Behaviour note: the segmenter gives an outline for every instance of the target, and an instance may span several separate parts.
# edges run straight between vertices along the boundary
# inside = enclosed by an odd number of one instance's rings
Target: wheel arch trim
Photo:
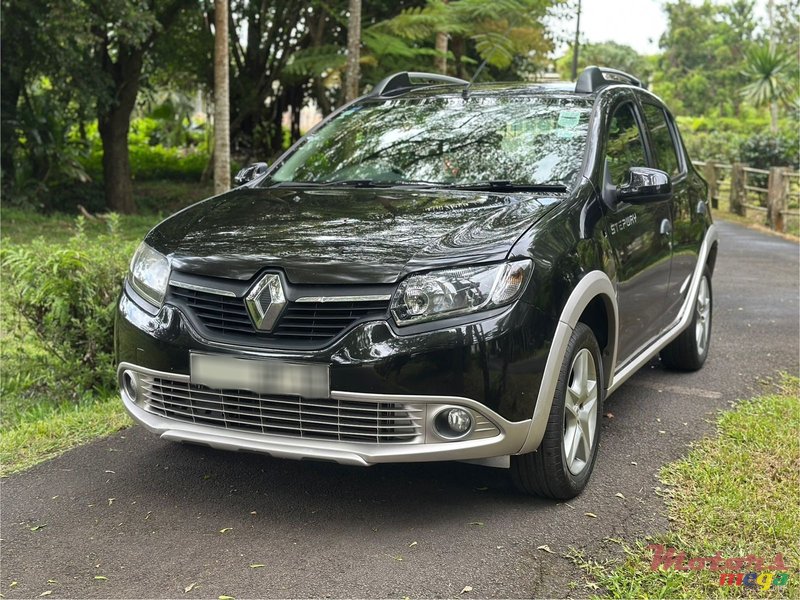
[[[527,437],[519,453],[523,454],[536,450],[542,441],[548,420],[559,376],[569,340],[583,313],[592,301],[599,297],[604,303],[609,323],[607,351],[611,358],[609,364],[603,366],[605,384],[608,385],[609,374],[614,373],[618,334],[618,311],[615,287],[606,273],[596,270],[586,274],[578,283],[570,295],[562,311],[558,321],[544,371]]]

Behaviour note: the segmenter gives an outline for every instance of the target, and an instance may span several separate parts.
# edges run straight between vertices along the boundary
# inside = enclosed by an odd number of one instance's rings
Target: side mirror
[[[257,162],[249,165],[240,170],[234,178],[234,182],[236,186],[240,186],[264,174],[268,169],[267,163],[261,162]]]
[[[626,182],[616,188],[616,198],[618,202],[637,204],[660,201],[669,199],[672,194],[672,186],[670,177],[666,172],[656,169],[641,167],[631,167],[628,172],[628,177]]]

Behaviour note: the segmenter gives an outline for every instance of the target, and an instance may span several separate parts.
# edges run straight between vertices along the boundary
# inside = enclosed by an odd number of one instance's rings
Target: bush
[[[120,243],[117,233],[118,217],[111,214],[108,219],[109,232],[91,239],[85,235],[83,218],[78,218],[78,231],[65,243],[56,245],[39,238],[23,246],[8,246],[2,249],[0,260],[6,275],[4,295],[9,305],[21,315],[37,338],[63,363],[72,385],[101,390],[111,389],[114,384],[113,343],[113,318],[116,301],[134,243]]]

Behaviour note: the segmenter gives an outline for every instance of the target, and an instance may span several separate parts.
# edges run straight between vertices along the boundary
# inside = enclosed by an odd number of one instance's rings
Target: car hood
[[[393,284],[409,272],[471,262],[478,263],[504,259],[518,237],[562,198],[521,193],[505,194],[444,190],[315,189],[311,190],[240,188],[184,209],[157,226],[146,238],[149,244],[169,257],[174,269],[194,274],[247,280],[263,268],[274,267],[282,269],[291,283],[304,283]]]

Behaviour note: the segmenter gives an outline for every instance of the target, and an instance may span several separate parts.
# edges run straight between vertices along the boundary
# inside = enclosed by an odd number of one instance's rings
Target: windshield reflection
[[[341,182],[360,184],[464,186],[502,181],[517,185],[561,185],[572,187],[578,175],[585,147],[591,104],[586,99],[562,97],[492,97],[472,96],[466,100],[460,97],[367,101],[349,108],[312,135],[263,183],[268,186],[290,182],[317,184]]]

